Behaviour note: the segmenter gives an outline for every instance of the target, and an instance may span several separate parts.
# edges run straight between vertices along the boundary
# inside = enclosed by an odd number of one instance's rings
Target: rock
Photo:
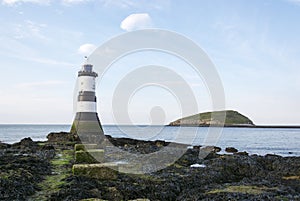
[[[239,151],[235,148],[233,147],[232,147],[228,147],[224,150],[229,153],[235,153]]]
[[[200,150],[208,152],[212,152],[216,153],[221,151],[221,148],[220,147],[212,146],[203,146],[205,147],[201,147]]]
[[[200,150],[201,146],[197,145],[198,146],[193,146],[193,149],[198,150]]]
[[[214,152],[216,153],[221,151],[222,149],[219,147],[214,146]]]
[[[206,159],[204,160],[216,158],[219,156],[215,153],[218,152],[222,149],[221,148],[213,146],[204,146],[206,147],[202,147],[200,148],[198,157],[201,159]]]
[[[11,147],[11,145],[4,143],[0,142],[0,149],[6,149],[10,147]]]
[[[102,180],[113,180],[117,179],[118,175],[117,173],[118,169],[118,165],[117,164],[109,163],[104,163],[100,164],[77,164],[73,165],[72,170],[73,174],[79,176],[85,176],[90,178],[94,178]]]
[[[98,145],[96,144],[75,144],[74,149],[76,151],[86,151],[88,149],[97,149],[98,147]]]
[[[104,195],[108,200],[119,201],[119,200],[123,200],[123,197],[121,192],[115,187],[109,187],[105,190],[107,191]]]
[[[156,142],[155,140],[155,145],[158,147],[162,147],[167,145],[170,144],[165,142],[167,141],[158,140]]]
[[[29,137],[27,138],[25,138],[20,141],[21,142],[15,143],[13,144],[12,147],[13,148],[19,149],[23,149],[27,148],[34,149],[39,145],[35,142]]]
[[[238,155],[248,156],[250,154],[248,152],[244,151],[242,152],[237,152],[233,154]]]
[[[50,145],[46,145],[48,144],[44,145],[38,150],[40,151],[37,151],[37,156],[38,154],[41,158],[48,159],[48,160],[54,158],[55,156],[55,150],[54,146]]]
[[[104,150],[102,149],[92,149],[94,150],[82,151],[83,150],[77,151],[75,153],[75,162],[79,164],[85,164],[83,163],[89,164],[96,163],[100,163],[104,162]]]
[[[47,138],[49,142],[78,142],[80,141],[79,137],[75,134],[67,132],[61,132],[57,133],[54,132],[47,134]]]

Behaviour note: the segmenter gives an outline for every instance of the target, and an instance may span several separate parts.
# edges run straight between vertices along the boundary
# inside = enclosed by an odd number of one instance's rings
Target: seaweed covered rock
[[[52,132],[47,135],[48,142],[80,142],[80,140],[78,136],[79,135],[77,135],[73,133],[66,132],[62,132],[56,133],[57,132]]]
[[[51,164],[49,163],[49,159],[54,156],[54,150],[50,147],[39,146],[36,142],[33,142],[30,138],[26,138],[17,143],[12,145],[2,146],[3,149],[0,149],[0,200],[26,200],[27,197],[35,193],[39,189],[38,185],[45,175],[51,174]]]
[[[226,147],[225,150],[227,153],[234,153],[238,152],[238,149],[237,149],[233,147]]]

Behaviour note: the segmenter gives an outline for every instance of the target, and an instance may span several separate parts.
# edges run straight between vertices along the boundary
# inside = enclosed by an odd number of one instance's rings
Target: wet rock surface
[[[138,199],[161,200],[300,200],[300,157],[283,157],[275,155],[258,156],[258,155],[237,154],[223,155],[217,153],[218,149],[214,148],[212,152],[204,158],[199,157],[202,148],[198,146],[187,149],[186,153],[175,162],[166,168],[156,172],[139,175],[118,173],[116,180],[102,180],[80,176],[76,176],[70,175],[63,179],[63,183],[58,191],[49,195],[48,200],[79,200],[91,198],[95,198],[107,200],[131,200]],[[0,198],[6,200],[26,200],[27,196],[39,190],[36,184],[42,180],[44,175],[51,173],[51,166],[49,162],[53,156],[53,150],[49,144],[41,146],[27,139],[13,145],[0,144],[0,166],[1,170],[0,187]],[[120,139],[110,138],[109,140],[116,146],[130,152],[147,153],[152,153],[169,144],[163,141],[149,142],[122,138]],[[197,168],[190,166],[194,164],[202,164]],[[56,139],[61,138],[56,135]]]

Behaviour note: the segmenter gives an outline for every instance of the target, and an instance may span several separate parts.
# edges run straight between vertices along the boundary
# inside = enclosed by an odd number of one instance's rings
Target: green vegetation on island
[[[224,122],[224,126],[255,126],[253,122],[247,117],[243,115],[236,111],[230,110],[226,110],[222,111],[218,111],[201,113],[186,117],[177,120],[170,123],[169,125],[172,126],[211,126],[209,125],[217,126],[221,126]]]

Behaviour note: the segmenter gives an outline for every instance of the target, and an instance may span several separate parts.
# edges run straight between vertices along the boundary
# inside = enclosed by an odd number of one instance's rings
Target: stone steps
[[[86,177],[94,178],[102,180],[113,180],[117,179],[118,173],[118,165],[114,163],[98,163],[96,164],[74,164],[72,168],[72,171],[74,175],[83,176],[88,176]]]
[[[113,180],[117,179],[118,172],[119,168],[119,166],[117,163],[113,163],[105,162],[105,153],[104,149],[99,149],[97,144],[75,144],[74,148],[75,152],[75,163],[72,168],[73,175],[84,176],[92,178],[94,178],[102,180]]]

